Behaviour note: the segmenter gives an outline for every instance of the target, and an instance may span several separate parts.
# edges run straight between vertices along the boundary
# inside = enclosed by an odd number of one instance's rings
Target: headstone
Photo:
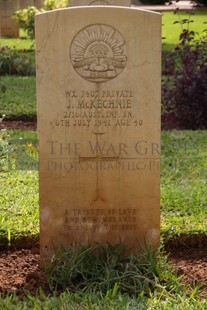
[[[0,0],[0,37],[8,37],[15,38],[19,37],[19,27],[17,23],[12,17],[14,13],[18,10],[23,9],[29,6],[35,6],[39,8],[43,6],[44,0]]]
[[[20,0],[20,9],[23,9],[29,6],[34,6],[34,0]]]
[[[131,4],[131,0],[70,0],[70,6],[88,6],[101,5],[118,6],[130,6]]]
[[[45,1],[46,0],[33,0],[33,5],[38,8],[44,7],[43,6],[43,5]]]
[[[40,235],[41,258],[51,254],[54,250],[53,246],[77,244],[107,243],[115,244],[122,242],[130,248],[132,253],[141,252],[148,243],[154,249],[159,245],[160,227],[160,214],[159,210],[160,198],[159,172],[160,116],[161,46],[161,14],[136,9],[104,6],[87,7],[71,8],[49,12],[37,15],[36,22],[37,87],[39,151]]]
[[[20,0],[20,9],[23,9],[28,7],[29,6],[34,6],[38,8],[43,7],[44,1],[45,0]]]
[[[15,20],[13,19],[12,18],[13,13],[17,10],[19,9],[19,0],[1,0],[0,3],[0,37],[12,37],[14,38],[19,36],[19,28]]]

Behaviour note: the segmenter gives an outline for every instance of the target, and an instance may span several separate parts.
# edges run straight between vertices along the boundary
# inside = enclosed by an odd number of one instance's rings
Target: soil
[[[31,249],[25,249],[9,251],[4,251],[0,253],[0,293],[10,293],[15,292],[20,298],[24,297],[26,291],[32,293],[30,294],[35,295],[40,286],[46,294],[50,293],[49,287],[47,283],[44,271],[39,265],[39,248],[35,247]]]
[[[7,293],[15,292],[20,298],[24,298],[25,292],[29,292],[34,296],[40,286],[47,296],[51,294],[46,278],[44,270],[39,265],[39,248],[37,242],[31,243],[32,242],[23,242],[18,244],[17,248],[13,249],[0,251],[0,292]],[[185,286],[193,287],[199,284],[200,288],[199,293],[201,297],[207,296],[207,235],[203,234],[201,235],[186,236],[181,236],[172,240],[165,246],[165,250],[169,257],[169,261],[179,276],[181,276],[181,280]],[[36,122],[21,121],[4,121],[0,123],[0,129],[19,129],[36,130]]]
[[[32,248],[26,249],[23,248],[4,251],[0,251],[0,293],[6,293],[6,294],[15,292],[19,298],[23,298],[27,292],[35,296],[40,286],[47,296],[52,294],[47,281],[44,270],[39,264],[40,257],[39,254],[39,248],[36,243]],[[184,285],[190,289],[198,285],[200,286],[199,293],[200,297],[207,297],[207,235],[195,235],[193,236],[181,236],[172,240],[172,241],[167,244],[165,250],[168,255],[169,262],[173,267],[178,276],[181,276],[181,280]]]
[[[15,129],[22,130],[36,130],[37,126],[37,125],[36,121],[12,120],[2,120],[4,121],[0,122],[0,130],[2,129],[6,129],[17,130]]]

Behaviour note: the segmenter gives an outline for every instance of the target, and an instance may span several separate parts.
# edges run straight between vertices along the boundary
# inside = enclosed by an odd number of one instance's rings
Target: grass
[[[150,299],[143,296],[129,298],[129,296],[120,294],[119,292],[113,296],[110,292],[104,295],[100,293],[99,294],[91,292],[90,294],[80,292],[76,294],[66,291],[57,298],[56,296],[47,297],[42,294],[40,298],[29,296],[21,302],[17,297],[9,296],[4,299],[0,299],[0,306],[2,310],[20,310],[24,309],[26,310],[30,309],[41,310],[108,310],[172,310],[204,310],[207,306],[207,300],[200,300],[194,297],[185,296],[180,296],[178,295],[174,298],[166,296],[162,299],[152,295]]]
[[[197,35],[196,37],[202,36],[203,32],[207,27],[206,28],[207,18],[207,12],[205,12],[195,11],[193,15],[189,15],[188,13],[184,12],[180,12],[176,14],[172,12],[165,12],[163,13],[162,24],[163,24],[162,29],[163,45],[163,49],[168,50],[172,50],[179,42],[179,37],[182,31],[183,26],[183,29],[188,29],[188,25],[190,30],[194,31]],[[186,22],[181,28],[181,25],[179,21],[179,23],[175,23],[175,22],[180,20],[184,20],[184,19],[194,21],[189,24],[189,26]]]
[[[206,131],[174,131],[170,132],[162,132],[162,154],[161,177],[161,203],[162,225],[162,231],[163,235],[174,236],[183,233],[207,232],[207,228],[206,224],[207,214],[206,177],[207,168],[206,157],[207,153],[206,149],[207,141],[207,136]]]
[[[33,141],[36,137],[36,133],[29,131],[1,131],[0,136],[0,196],[0,247],[3,248],[15,239],[20,239],[24,236],[28,236],[31,238],[39,234],[38,211],[38,172],[33,170],[21,171],[14,169],[14,165],[11,166],[16,159],[12,157],[14,153],[10,152],[11,146],[9,145],[9,141],[20,141],[24,140]],[[11,234],[11,240],[7,237]]]
[[[36,102],[35,81],[35,77],[24,77],[8,76],[0,77],[0,99],[1,103],[0,110],[0,115],[5,114],[7,118],[19,118],[23,119],[26,118],[28,119],[36,117]],[[4,86],[4,92],[1,92],[1,87]]]
[[[127,247],[121,244],[115,245],[108,244],[107,250],[100,243],[94,246],[76,247],[72,246],[67,249],[61,248],[57,250],[46,269],[46,273],[50,286],[53,291],[57,289],[63,290],[68,289],[72,292],[101,292],[105,294],[113,289],[115,295],[117,291],[132,296],[138,296],[142,294],[148,297],[156,291],[158,294],[163,293],[172,294],[182,289],[178,279],[172,272],[172,268],[168,268],[167,260],[165,256],[161,255],[159,251],[152,253],[152,251],[148,248],[145,254],[140,256],[134,255],[126,257]]]
[[[1,38],[0,36],[0,47],[5,46],[7,46],[13,49],[20,50],[29,50],[34,49],[34,45],[35,41],[31,39],[28,38],[25,32],[21,29],[20,30],[19,38]]]

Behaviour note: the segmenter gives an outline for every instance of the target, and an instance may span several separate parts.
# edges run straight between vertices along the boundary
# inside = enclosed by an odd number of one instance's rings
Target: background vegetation
[[[0,77],[0,100],[1,102],[0,113],[6,115],[6,118],[13,119],[31,120],[36,118],[36,92],[35,77],[23,76],[8,76]]]
[[[192,12],[179,11],[175,14],[176,11],[168,11],[162,13],[162,25],[163,49],[166,50],[171,51],[176,47],[180,40],[180,34],[182,33],[183,29],[187,29],[191,30],[195,32],[196,39],[202,37],[205,32],[205,30],[207,27],[206,23],[207,21],[207,13],[204,11],[190,11]],[[184,25],[183,21],[185,21]]]

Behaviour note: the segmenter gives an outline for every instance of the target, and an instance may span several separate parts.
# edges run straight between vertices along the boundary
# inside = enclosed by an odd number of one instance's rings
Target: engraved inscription
[[[86,90],[69,89],[65,91],[65,108],[62,113],[54,121],[54,125],[57,127],[71,127],[75,128],[84,127],[95,127],[99,130],[104,130],[105,127],[113,126],[115,127],[126,127],[131,126],[135,127],[143,125],[144,121],[142,118],[142,112],[140,109],[140,114],[137,118],[134,112],[134,108],[136,104],[135,99],[135,91],[131,90],[94,90],[90,91]]]
[[[95,208],[91,209],[72,209],[70,210],[66,209],[64,213],[64,218],[63,225],[65,234],[72,231],[97,231],[101,232],[116,231],[136,231],[137,226],[136,223],[137,211],[133,208],[120,209],[110,208],[107,209],[103,208]]]
[[[124,40],[120,33],[116,29],[112,27],[107,25],[90,25],[86,27],[76,34],[72,41],[70,49],[70,53],[71,61],[75,70],[80,76],[89,81],[97,83],[102,82],[106,82],[118,76],[122,71],[125,68],[127,59],[126,52],[126,45]]]

